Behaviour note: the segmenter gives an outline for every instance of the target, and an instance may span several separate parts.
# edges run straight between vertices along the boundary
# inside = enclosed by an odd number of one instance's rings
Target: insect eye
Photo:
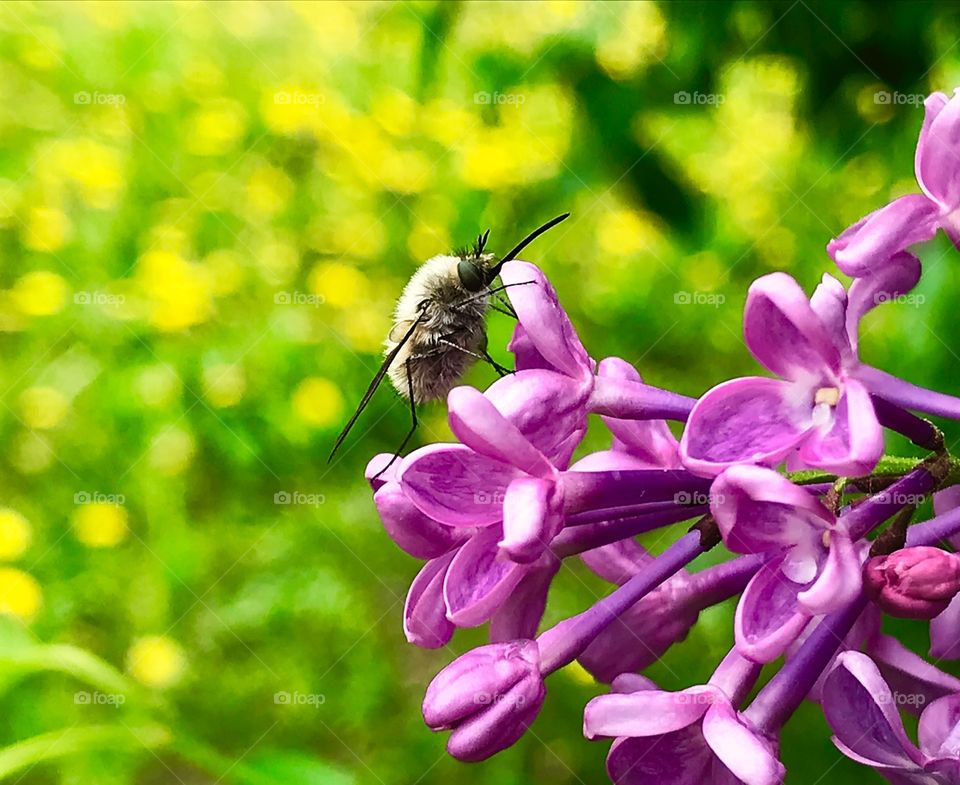
[[[466,259],[461,259],[458,264],[457,270],[460,281],[464,288],[470,292],[478,292],[487,285],[484,274],[480,267],[475,263]]]

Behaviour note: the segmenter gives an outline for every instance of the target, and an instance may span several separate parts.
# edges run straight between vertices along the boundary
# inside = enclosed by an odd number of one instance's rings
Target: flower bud
[[[941,613],[960,590],[960,556],[934,547],[917,546],[901,549],[889,555],[874,557],[867,562],[864,569],[864,581],[867,592],[878,606],[891,616],[920,619],[932,619]]]
[[[422,709],[425,722],[433,731],[452,730],[446,749],[453,756],[463,761],[471,762],[485,759],[515,743],[538,714],[545,695],[545,689],[540,670],[540,657],[537,643],[531,640],[520,640],[479,647],[461,656],[437,674],[427,689]]]

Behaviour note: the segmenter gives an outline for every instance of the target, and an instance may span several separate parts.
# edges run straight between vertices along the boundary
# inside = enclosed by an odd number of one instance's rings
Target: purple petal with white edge
[[[797,594],[804,589],[804,585],[789,580],[781,571],[777,560],[765,564],[751,580],[744,591],[738,604],[735,617],[735,636],[737,649],[741,655],[755,662],[762,663],[769,662],[779,657],[794,640],[803,632],[811,617],[799,610],[796,598]]]
[[[907,737],[891,690],[870,658],[860,652],[848,651],[840,654],[825,682],[822,703],[825,716],[835,735],[834,742],[846,756],[871,766],[915,769],[921,760],[920,752]]]
[[[400,459],[393,454],[387,453],[381,453],[374,456],[368,463],[365,469],[365,478],[370,484],[373,490],[376,491],[386,483],[392,481],[396,481]]]
[[[747,344],[756,359],[772,372],[786,379],[794,380],[811,378],[826,382],[839,370],[840,356],[827,328],[814,311],[809,299],[797,282],[785,273],[777,272],[760,277],[750,286],[744,312],[744,333]]]
[[[777,785],[783,782],[786,770],[774,752],[771,744],[745,725],[727,700],[719,700],[709,707],[702,721],[702,732],[705,740],[713,752],[738,780],[746,785]]]
[[[443,597],[443,584],[446,571],[454,556],[452,552],[426,563],[411,584],[405,601],[403,627],[407,641],[423,648],[433,649],[446,645],[452,637],[455,627],[446,617],[446,609]]]
[[[930,636],[931,642],[929,652],[933,658],[951,660],[960,660],[960,595],[956,595],[945,610],[930,622]]]
[[[915,176],[923,192],[932,200],[939,201],[937,196],[926,185],[923,172],[924,156],[928,146],[928,136],[930,127],[933,121],[947,104],[950,99],[947,95],[941,92],[934,92],[927,97],[924,102],[925,111],[924,118],[915,153]],[[940,181],[939,173],[933,173],[934,184]]]
[[[617,585],[621,584],[640,571],[652,561],[654,557],[635,539],[629,538],[581,553],[581,558],[590,570],[601,578]]]
[[[825,528],[834,522],[834,515],[810,493],[773,470],[757,466],[744,465],[730,467],[713,482],[710,494],[711,511],[717,522],[725,544],[729,550],[739,553],[762,553],[803,543],[810,543],[820,538]]]
[[[497,544],[500,537],[500,527],[490,527],[475,534],[458,550],[447,571],[443,589],[448,619],[459,627],[478,626],[488,620],[506,601],[530,567],[499,558]]]
[[[534,638],[543,617],[550,585],[561,565],[561,560],[548,552],[534,565],[530,568],[503,604],[493,615],[490,620],[489,635],[491,643],[498,642]]]
[[[591,386],[556,372],[529,370],[514,373],[499,379],[483,393],[489,399],[503,416],[513,423],[529,442],[559,468],[566,468],[574,450],[582,439],[587,427],[587,415],[586,406]]]
[[[817,287],[810,299],[810,306],[823,324],[842,358],[850,354],[850,341],[847,334],[846,326],[847,302],[847,292],[843,284],[830,274],[824,273],[821,282]]]
[[[563,502],[562,487],[552,481],[529,477],[516,478],[508,487],[503,502],[503,534],[498,546],[503,554],[514,561],[528,563],[537,560],[549,546],[550,542],[563,526]]]
[[[431,559],[446,553],[466,538],[468,532],[441,524],[425,515],[408,499],[397,482],[387,482],[375,493],[374,500],[380,517],[386,531],[393,541],[408,554],[421,559]]]
[[[599,696],[589,701],[584,710],[584,734],[587,738],[628,736],[633,737],[644,737],[657,736],[679,730],[696,722],[703,716],[712,702],[725,699],[719,689],[708,685],[702,685],[675,692],[648,690],[627,694],[615,693]]]
[[[835,530],[829,533],[829,547],[826,558],[815,581],[805,590],[797,593],[797,601],[800,609],[812,615],[823,615],[839,609],[853,601],[860,593],[862,589],[861,562],[854,544],[844,533]]]
[[[705,393],[694,406],[680,442],[681,461],[688,470],[702,476],[716,476],[730,465],[746,463],[776,464],[785,458],[806,436],[812,425],[809,415],[810,407],[797,399],[795,386],[787,382],[761,377],[745,377],[720,384]]]
[[[877,418],[869,393],[864,385],[853,379],[848,379],[833,413],[833,420],[827,431],[820,428],[813,431],[800,447],[799,457],[807,465],[843,476],[856,477],[870,474],[883,454],[883,430]]]
[[[468,386],[453,388],[448,395],[448,418],[452,431],[464,443],[480,454],[501,462],[515,466],[527,474],[544,478],[553,476],[556,471],[547,459],[520,431],[516,426],[500,413],[493,403],[476,389]]]
[[[947,695],[960,692],[960,679],[944,672],[907,648],[897,639],[887,635],[878,634],[870,641],[867,651],[878,667],[885,681],[899,699],[898,706],[914,714],[919,714],[934,701]]]
[[[920,280],[921,272],[921,264],[918,258],[909,252],[904,251],[896,254],[870,274],[854,280],[849,290],[846,317],[846,333],[855,353],[858,347],[859,324],[864,315],[879,304],[892,301],[912,290]]]
[[[846,230],[826,246],[828,252],[842,272],[853,277],[866,275],[882,267],[890,258],[914,244],[931,239],[935,234],[938,226],[939,206],[922,194],[911,194],[899,198],[866,216]]]
[[[921,716],[918,729],[918,736],[921,750],[929,756],[946,755],[956,757],[960,754],[960,694],[954,694],[939,699],[930,705]]]
[[[618,442],[618,446],[644,461],[651,467],[676,468],[680,466],[679,455],[679,443],[664,420],[650,420],[644,421],[619,419],[605,416],[603,420]],[[640,383],[644,382],[641,375],[631,364],[619,358],[610,357],[601,361],[598,368],[598,375],[603,378],[620,379]]]
[[[583,472],[605,472],[612,471],[645,470],[658,467],[652,467],[646,462],[630,453],[612,449],[588,454],[570,466],[570,471]]]
[[[502,500],[510,482],[522,473],[514,467],[478,454],[463,444],[434,444],[416,450],[403,460],[399,474],[402,491],[426,515],[444,524],[452,526],[485,526],[502,520]]]
[[[539,354],[558,370],[573,378],[581,378],[593,375],[593,364],[562,307],[553,287],[545,275],[534,265],[523,261],[516,260],[505,263],[499,276],[507,288],[508,297],[527,335]]]
[[[957,151],[960,147],[960,92],[956,91],[944,104],[944,95],[935,93],[925,101],[926,114],[917,147],[915,163],[918,181],[926,194],[938,203],[943,212],[951,212],[960,206],[960,156]]]

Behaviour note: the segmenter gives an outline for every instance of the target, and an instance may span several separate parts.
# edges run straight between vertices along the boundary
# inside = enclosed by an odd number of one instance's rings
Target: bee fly
[[[354,413],[338,437],[328,460],[332,459],[385,377],[389,379],[396,391],[410,402],[412,425],[395,455],[401,453],[417,428],[416,404],[444,398],[476,360],[484,360],[493,366],[501,376],[508,372],[488,354],[485,318],[490,308],[516,316],[509,303],[500,300],[499,295],[507,286],[492,287],[503,264],[515,258],[533,240],[568,217],[570,213],[565,213],[540,226],[500,259],[485,251],[489,230],[479,236],[473,248],[431,258],[418,269],[404,288],[395,309],[394,324],[385,341],[385,357]],[[491,298],[509,310],[504,312]]]

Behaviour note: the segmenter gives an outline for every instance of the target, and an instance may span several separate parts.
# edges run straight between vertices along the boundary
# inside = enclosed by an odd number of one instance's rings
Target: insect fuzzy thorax
[[[409,397],[412,390],[415,401],[421,402],[443,398],[457,384],[471,364],[482,357],[486,349],[485,319],[489,305],[489,295],[484,291],[471,291],[463,283],[476,278],[484,290],[487,272],[494,258],[492,254],[470,254],[461,256],[441,255],[431,258],[418,269],[405,287],[396,307],[393,327],[385,341],[385,351],[387,355],[396,349],[408,331],[414,330],[400,348],[390,365],[388,375],[392,385],[401,396]]]

